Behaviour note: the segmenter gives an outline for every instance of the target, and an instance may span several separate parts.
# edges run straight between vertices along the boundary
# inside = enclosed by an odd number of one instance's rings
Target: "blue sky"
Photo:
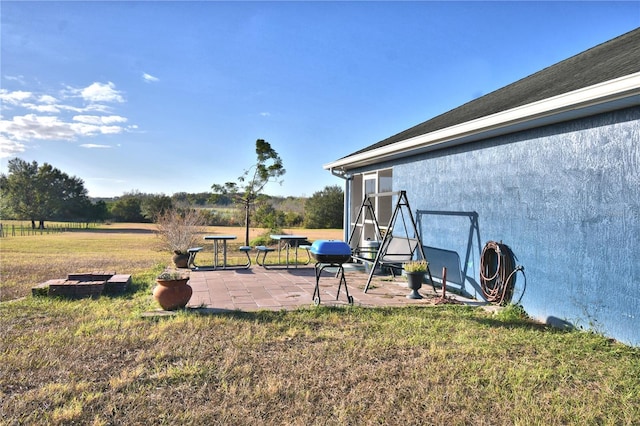
[[[280,155],[287,170],[282,185],[270,184],[265,192],[272,195],[307,196],[342,181],[321,168],[326,164],[640,26],[640,2],[215,2],[211,1],[189,2],[0,2],[1,27],[0,80],[1,90],[0,152],[2,173],[11,157],[50,164],[84,181],[91,197],[119,196],[126,192],[164,193],[209,191],[212,184],[233,181],[255,162],[255,140],[265,138]]]

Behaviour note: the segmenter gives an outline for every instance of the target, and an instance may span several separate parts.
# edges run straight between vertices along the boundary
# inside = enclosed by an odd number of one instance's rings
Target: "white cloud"
[[[82,136],[94,136],[100,134],[117,134],[122,132],[125,130],[119,126],[104,126],[88,124],[80,123],[73,123],[69,126],[77,135]]]
[[[59,108],[62,110],[70,111],[78,113],[92,112],[99,113],[108,113],[112,111],[112,108],[106,105],[98,104],[91,104],[84,107],[78,107],[70,105],[59,105]]]
[[[110,148],[112,147],[108,145],[94,144],[81,144],[80,147],[91,149],[105,149]]]
[[[91,104],[84,107],[78,107],[70,105],[60,104],[46,104],[42,105],[30,103],[24,103],[18,106],[37,112],[56,114],[61,113],[64,111],[68,111],[78,113],[92,112],[97,113],[109,113],[113,109],[106,105],[96,104]]]
[[[16,91],[10,92],[5,89],[0,89],[0,100],[6,103],[13,105],[18,105],[25,101],[33,96],[32,92],[20,91]]]
[[[100,133],[105,134],[118,134],[123,132],[124,130],[125,129],[119,126],[100,126],[99,131],[100,129]]]
[[[28,143],[38,140],[51,140],[72,141],[82,138],[89,138],[101,135],[112,135],[137,130],[136,124],[123,125],[128,122],[127,118],[113,113],[114,108],[106,103],[125,103],[123,95],[112,82],[104,83],[96,82],[83,88],[66,87],[57,97],[48,93],[34,93],[27,91],[11,91],[0,88],[0,98],[5,106],[10,104],[10,108],[3,108],[3,114],[0,118],[0,136],[2,143],[2,155],[8,156],[16,152],[24,152]],[[98,144],[84,143],[83,147],[102,147]],[[9,110],[13,114],[6,114]]]
[[[78,115],[73,117],[73,120],[76,121],[87,124],[98,125],[107,125],[115,123],[122,123],[127,122],[127,119],[124,117],[112,115],[113,116],[106,116],[84,115]]]
[[[115,125],[106,125],[106,123],[91,124],[82,122],[78,123],[70,123],[62,121],[57,117],[47,116],[39,116],[35,114],[28,114],[23,116],[16,116],[9,120],[0,120],[0,133],[6,137],[15,141],[46,140],[74,140],[78,137],[88,137],[103,134],[118,134],[127,130],[123,127]]]
[[[17,82],[22,85],[23,85],[27,84],[25,82],[24,76],[20,75],[16,76],[13,76],[5,75],[4,78],[9,81],[13,81]]]
[[[50,95],[42,95],[38,98],[38,102],[45,104],[54,104],[58,102],[58,100],[54,97]]]
[[[50,140],[67,140],[74,139],[75,133],[68,123],[61,121],[56,117],[46,116],[38,116],[34,114],[28,114],[23,116],[15,116],[10,120],[0,120],[0,133],[11,140],[18,141],[28,141],[33,139]]]
[[[60,112],[60,108],[56,105],[41,105],[29,103],[25,103],[21,105],[21,106],[30,110],[43,113],[50,113],[55,114]]]
[[[85,101],[94,102],[112,102],[123,103],[124,99],[120,91],[116,90],[115,83],[109,82],[105,84],[97,82],[96,82],[85,88],[76,90]]]
[[[0,136],[0,158],[4,158],[11,157],[15,155],[25,151],[25,145],[22,144],[16,141],[11,140],[1,135]]]
[[[268,117],[272,115],[268,112],[260,112],[259,115],[263,117]]]
[[[154,82],[158,82],[159,80],[160,79],[156,77],[147,73],[143,73],[142,77],[144,81],[149,83]]]

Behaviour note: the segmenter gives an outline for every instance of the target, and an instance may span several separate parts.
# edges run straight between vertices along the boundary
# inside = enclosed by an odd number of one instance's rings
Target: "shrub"
[[[157,217],[157,235],[160,239],[164,248],[176,254],[187,254],[187,250],[194,245],[197,236],[204,232],[204,218],[195,209],[189,209],[182,211],[175,209],[169,209]]]

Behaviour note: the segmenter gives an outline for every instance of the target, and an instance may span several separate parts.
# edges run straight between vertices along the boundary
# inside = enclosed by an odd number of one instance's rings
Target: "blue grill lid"
[[[312,245],[310,249],[311,253],[318,255],[328,255],[351,256],[351,251],[350,246],[346,243],[342,241],[330,240],[316,240]]]

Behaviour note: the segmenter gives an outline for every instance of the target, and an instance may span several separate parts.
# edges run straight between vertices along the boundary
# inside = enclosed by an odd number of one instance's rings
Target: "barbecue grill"
[[[346,243],[341,241],[327,240],[317,240],[311,246],[309,252],[316,261],[315,266],[315,273],[316,283],[313,296],[313,301],[316,306],[320,304],[320,298],[319,281],[322,271],[327,267],[337,267],[338,271],[336,277],[340,276],[338,291],[335,299],[338,300],[341,287],[344,285],[348,303],[353,305],[353,297],[349,295],[346,280],[344,274],[343,264],[347,262],[351,259],[351,247]]]

